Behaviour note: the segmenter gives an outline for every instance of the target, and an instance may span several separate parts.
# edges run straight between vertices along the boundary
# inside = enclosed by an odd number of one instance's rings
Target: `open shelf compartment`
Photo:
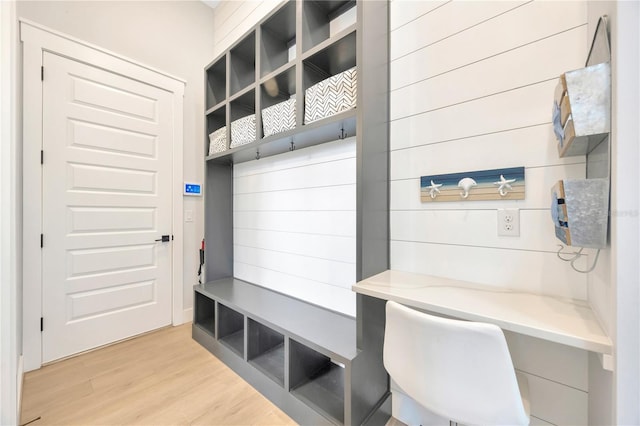
[[[356,32],[350,32],[335,42],[304,60],[303,79],[304,88],[305,90],[319,82],[356,66]]]
[[[296,69],[294,65],[278,74],[264,81],[261,85],[261,108],[266,108],[289,99],[296,93]]]
[[[230,73],[229,77],[230,91],[229,96],[234,95],[255,82],[255,57],[256,53],[255,44],[255,32],[252,31],[230,51]]]
[[[302,45],[302,51],[305,52],[333,36],[343,29],[356,21],[356,0],[326,0],[320,1],[312,0],[302,2],[302,18],[303,22]]]
[[[206,69],[206,109],[209,109],[223,101],[226,97],[226,54]]]
[[[290,359],[289,363],[290,375],[290,392],[296,397],[314,408],[323,415],[338,424],[344,424],[345,412],[344,396],[345,392],[345,370],[344,366],[332,361],[330,357],[320,353],[290,338]]]
[[[215,336],[215,301],[195,291],[195,315],[194,320],[195,324],[204,330],[212,336]]]
[[[248,320],[248,335],[247,358],[250,363],[281,386],[284,386],[284,382],[285,344],[284,335],[250,318]]]
[[[210,142],[209,135],[215,131],[220,129],[226,126],[226,105],[222,105],[216,109],[210,112],[206,116],[206,123],[207,129],[206,142],[207,152],[208,154]],[[227,130],[226,146],[228,149],[228,128]]]
[[[264,77],[295,58],[296,50],[296,4],[294,0],[289,0],[286,4],[279,9],[261,25],[260,77]]]
[[[222,304],[218,303],[218,340],[242,358],[244,356],[244,315]]]

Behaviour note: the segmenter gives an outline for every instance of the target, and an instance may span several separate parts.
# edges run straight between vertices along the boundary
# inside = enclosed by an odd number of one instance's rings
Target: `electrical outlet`
[[[514,236],[516,237],[520,235],[520,222],[519,209],[498,209],[497,214],[497,236]]]

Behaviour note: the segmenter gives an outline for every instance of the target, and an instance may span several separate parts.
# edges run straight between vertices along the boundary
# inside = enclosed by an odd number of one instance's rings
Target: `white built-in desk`
[[[612,354],[612,344],[588,304],[580,301],[540,295],[439,277],[391,270],[388,270],[357,283],[352,289],[357,293],[385,300],[392,300],[410,307],[461,319],[491,323],[510,331],[602,354]]]

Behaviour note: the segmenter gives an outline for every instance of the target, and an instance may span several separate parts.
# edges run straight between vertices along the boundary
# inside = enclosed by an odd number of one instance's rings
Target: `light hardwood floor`
[[[24,382],[21,424],[33,421],[31,425],[175,425],[292,425],[296,423],[211,354],[191,339],[191,323],[177,327],[170,327],[49,365],[25,375]]]

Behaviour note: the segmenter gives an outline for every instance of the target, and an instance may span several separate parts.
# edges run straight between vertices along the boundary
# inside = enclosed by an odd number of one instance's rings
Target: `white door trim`
[[[40,319],[42,315],[42,263],[40,241],[42,230],[42,173],[40,161],[40,152],[42,148],[42,104],[41,69],[44,50],[49,52],[127,76],[163,89],[173,93],[174,127],[174,137],[172,175],[172,232],[174,236],[172,256],[172,325],[183,324],[183,197],[182,192],[183,170],[183,101],[185,82],[167,74],[106,50],[25,20],[20,19],[20,38],[23,45],[23,258],[23,348],[25,372],[39,368],[42,363],[42,345],[40,329]]]

